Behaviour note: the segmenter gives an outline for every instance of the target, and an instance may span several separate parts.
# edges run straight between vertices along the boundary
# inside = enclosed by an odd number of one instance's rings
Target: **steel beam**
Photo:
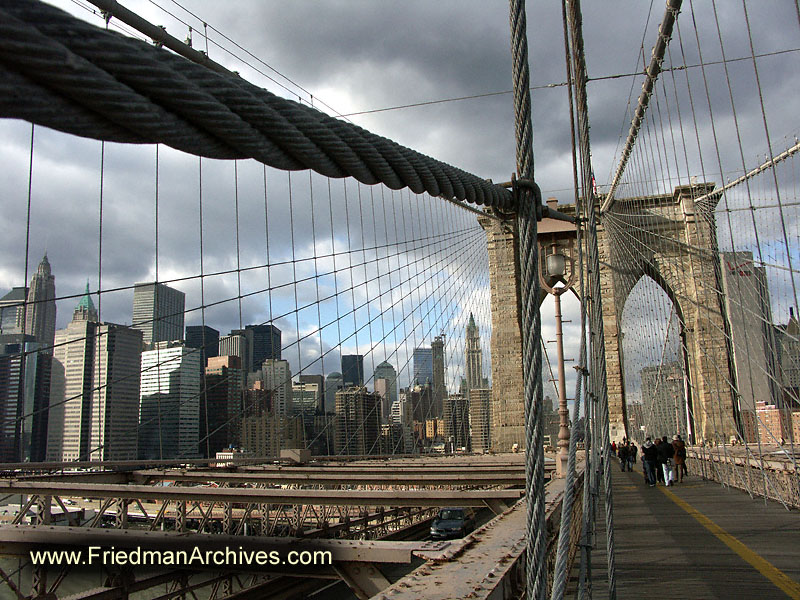
[[[468,472],[455,472],[430,473],[425,471],[418,473],[397,473],[394,469],[368,473],[314,472],[297,473],[288,469],[278,472],[242,472],[234,473],[207,471],[138,471],[131,474],[133,480],[143,483],[166,480],[180,482],[224,482],[229,484],[260,483],[268,484],[331,485],[341,486],[345,481],[347,485],[379,485],[383,486],[400,485],[429,486],[467,486],[512,485],[525,483],[524,468],[510,472],[506,471]]]
[[[514,502],[522,496],[523,490],[364,490],[274,489],[190,487],[69,483],[2,480],[0,484],[0,494],[57,495],[61,497],[85,497],[98,498],[164,500],[219,503],[223,502],[293,505],[378,506],[399,507],[446,507],[450,506],[483,507],[486,501],[495,499]]]
[[[334,568],[353,592],[359,600],[368,600],[390,586],[390,583],[376,565],[369,563],[356,563],[343,561],[336,564]]]

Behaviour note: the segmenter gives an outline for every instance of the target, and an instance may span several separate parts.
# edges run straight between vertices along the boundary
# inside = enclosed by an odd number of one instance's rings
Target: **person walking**
[[[630,442],[627,452],[628,470],[632,471],[635,464],[638,451],[638,449],[634,442]]]
[[[688,476],[688,471],[686,465],[686,446],[680,435],[676,434],[673,437],[672,445],[674,449],[674,460],[678,482],[682,482],[684,475]]]
[[[656,447],[653,443],[650,437],[647,437],[643,446],[642,447],[642,457],[645,475],[647,481],[651,488],[656,485],[656,472],[658,461],[658,451]]]
[[[617,455],[619,459],[622,473],[626,470],[627,460],[627,446],[624,442],[619,445],[617,451]]]
[[[675,450],[672,444],[668,442],[667,436],[663,436],[661,443],[658,447],[659,457],[659,462],[663,465],[664,479],[665,486],[670,486],[674,485],[675,478],[674,461]]]

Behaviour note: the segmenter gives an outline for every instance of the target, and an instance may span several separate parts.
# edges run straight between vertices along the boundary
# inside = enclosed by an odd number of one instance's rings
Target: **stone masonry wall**
[[[522,360],[521,315],[518,291],[520,275],[517,259],[517,240],[515,224],[511,222],[502,223],[487,217],[480,217],[479,222],[487,233],[490,276],[492,327],[491,345],[492,359],[492,397],[490,415],[490,445],[494,452],[510,452],[514,443],[518,444],[520,449],[525,448],[523,371]]]

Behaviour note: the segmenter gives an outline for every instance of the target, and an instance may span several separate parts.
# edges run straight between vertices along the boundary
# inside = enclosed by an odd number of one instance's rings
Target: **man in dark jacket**
[[[642,449],[642,456],[645,474],[648,484],[653,488],[656,484],[656,479],[655,474],[657,466],[658,455],[658,451],[652,442],[650,437],[647,437]]]

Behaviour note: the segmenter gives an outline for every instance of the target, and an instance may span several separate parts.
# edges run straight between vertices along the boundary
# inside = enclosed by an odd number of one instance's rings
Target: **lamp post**
[[[558,453],[556,463],[556,477],[566,477],[570,434],[569,427],[569,414],[567,403],[563,343],[561,296],[572,287],[577,276],[574,253],[574,225],[571,230],[564,228],[560,231],[549,232],[539,236],[539,255],[542,262],[539,269],[540,283],[543,289],[554,297],[556,329],[556,336],[558,367],[559,432],[558,437]]]

